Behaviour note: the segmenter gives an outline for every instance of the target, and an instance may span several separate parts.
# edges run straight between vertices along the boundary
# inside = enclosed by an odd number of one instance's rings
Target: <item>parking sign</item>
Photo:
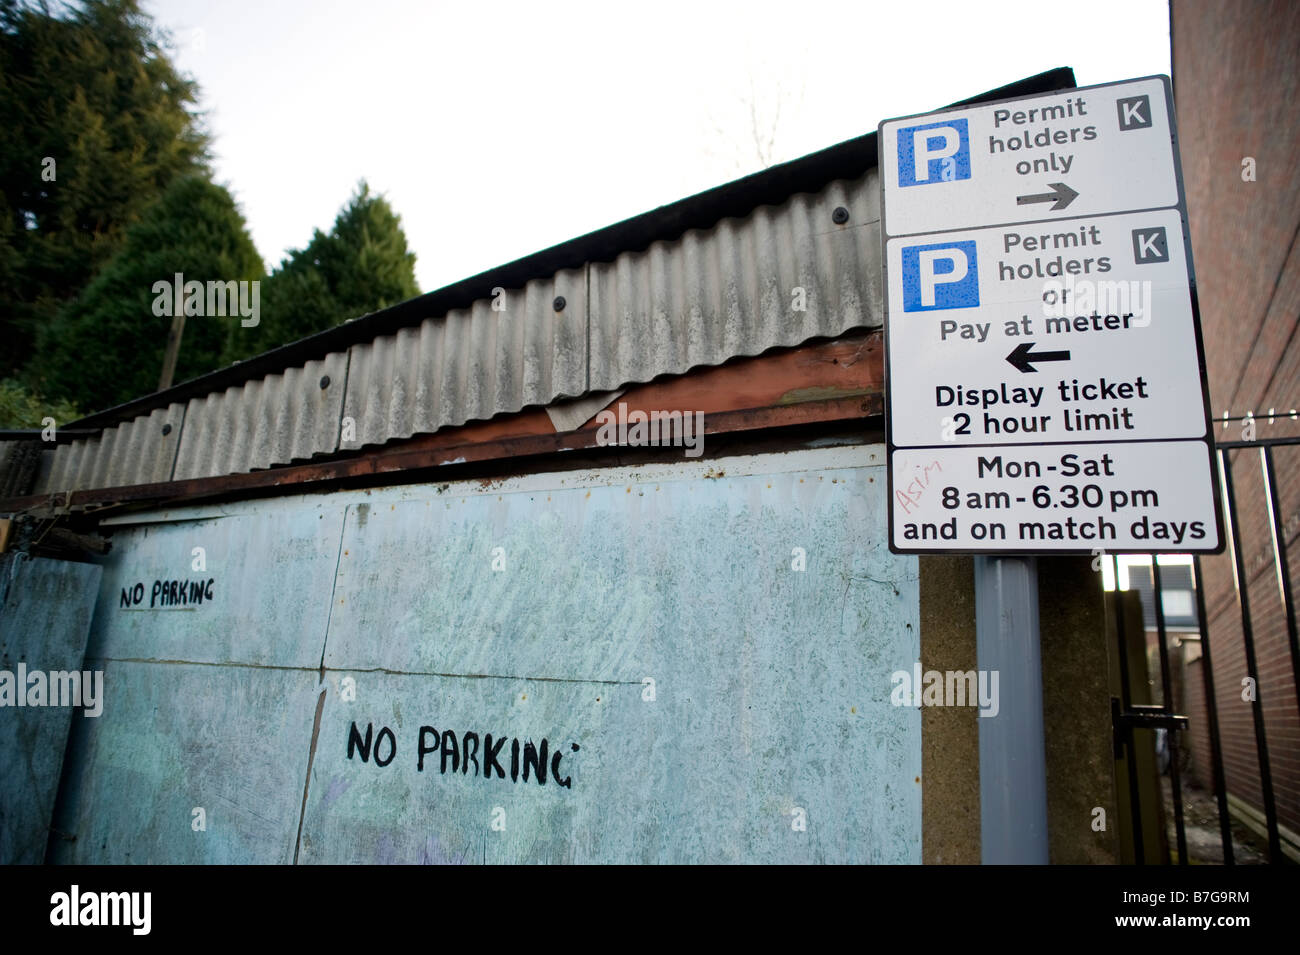
[[[975,553],[1218,552],[1223,546],[1203,356],[1168,79],[1152,77],[883,122],[878,133],[886,300],[886,392],[890,471],[890,547],[902,553]]]

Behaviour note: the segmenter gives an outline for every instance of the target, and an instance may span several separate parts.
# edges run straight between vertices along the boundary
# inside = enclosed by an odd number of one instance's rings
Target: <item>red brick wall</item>
[[[1210,0],[1173,0],[1171,8],[1175,97],[1212,402],[1215,415],[1300,408],[1300,244],[1300,4],[1287,0],[1245,0],[1228,4]],[[1282,823],[1300,830],[1300,722],[1285,623],[1274,570],[1264,488],[1257,450],[1232,452],[1239,518],[1238,537],[1245,554],[1258,666],[1258,691],[1263,703],[1275,795]],[[1228,790],[1262,809],[1252,708],[1240,698],[1247,669],[1229,553],[1202,561]],[[1282,448],[1275,451],[1286,537],[1292,548],[1292,586],[1300,596],[1300,448]],[[1211,781],[1199,663],[1188,668],[1187,695],[1196,775],[1208,786]],[[1300,423],[1285,421],[1275,426],[1257,423],[1257,434],[1300,434]],[[1255,182],[1242,181],[1243,158],[1255,159]],[[1221,439],[1241,439],[1240,424],[1215,431]]]

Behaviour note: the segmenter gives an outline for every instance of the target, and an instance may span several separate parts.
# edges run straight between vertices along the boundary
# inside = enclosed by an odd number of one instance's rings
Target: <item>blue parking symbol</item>
[[[976,243],[972,240],[904,247],[902,251],[902,273],[904,312],[978,307],[980,303],[979,292]]]
[[[967,179],[971,179],[969,137],[967,120],[963,118],[901,128],[897,131],[898,172],[900,187]]]

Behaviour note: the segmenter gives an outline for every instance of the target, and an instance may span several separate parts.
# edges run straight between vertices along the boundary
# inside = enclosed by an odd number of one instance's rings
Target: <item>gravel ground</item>
[[[1223,864],[1223,856],[1217,803],[1212,793],[1190,784],[1184,776],[1182,788],[1186,839],[1190,864]],[[1262,865],[1268,862],[1267,841],[1233,819],[1231,823],[1234,862],[1243,865]],[[1176,861],[1177,846],[1170,778],[1166,776],[1161,779],[1163,792],[1170,850]]]

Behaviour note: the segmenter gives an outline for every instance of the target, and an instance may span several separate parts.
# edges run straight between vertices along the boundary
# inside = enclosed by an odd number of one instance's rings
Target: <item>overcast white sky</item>
[[[769,134],[776,119],[773,161],[792,159],[872,130],[881,119],[928,110],[1057,66],[1072,66],[1080,86],[1169,71],[1168,0],[1015,0],[814,2],[495,3],[400,0],[146,0],[145,7],[174,38],[179,66],[198,80],[215,144],[217,178],[233,190],[268,269],[309,240],[313,228],[328,229],[359,178],[386,195],[402,218],[423,292],[760,169],[751,111]]]

